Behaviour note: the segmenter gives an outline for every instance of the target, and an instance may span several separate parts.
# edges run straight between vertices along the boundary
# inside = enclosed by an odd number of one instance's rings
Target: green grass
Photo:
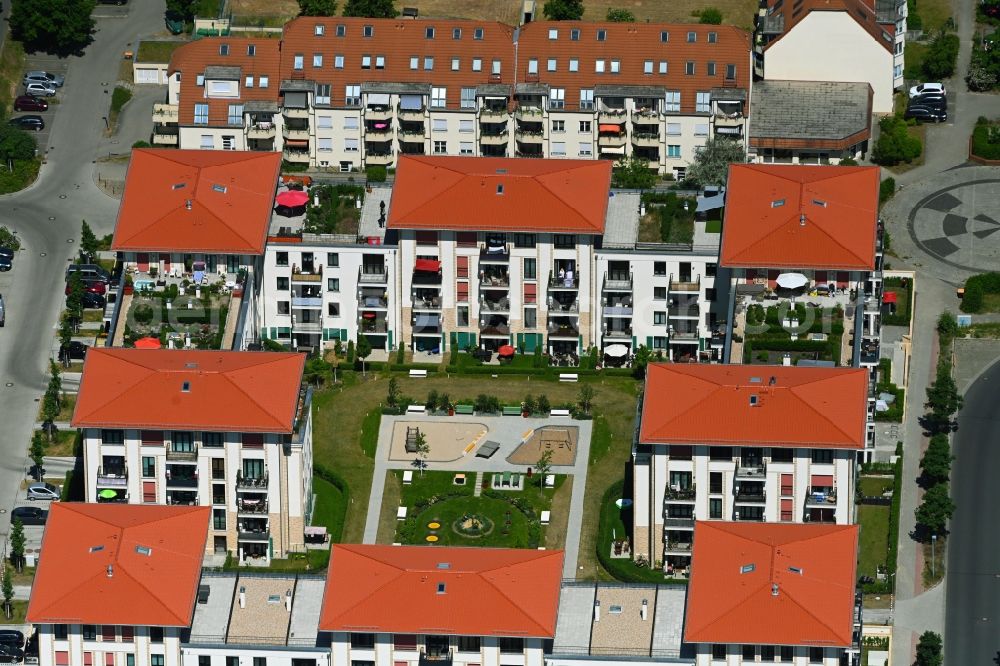
[[[923,29],[926,34],[932,35],[945,26],[945,24],[952,15],[950,0],[918,0],[917,7],[917,11],[923,22]]]
[[[879,497],[893,488],[893,479],[880,477],[862,476],[859,480],[859,488],[862,495],[866,497]]]
[[[67,457],[77,455],[79,447],[77,444],[78,436],[78,431],[74,429],[62,429],[57,430],[55,440],[51,443],[47,443],[45,447],[45,456]],[[38,432],[43,432],[43,441],[47,441],[44,436],[44,431],[39,428]]]
[[[905,66],[904,74],[906,78],[918,80],[924,78],[923,69],[923,61],[927,52],[929,45],[908,40],[905,46],[904,54]],[[901,112],[905,110],[906,102],[906,95],[904,92],[901,96],[897,96],[897,100],[896,108]]]
[[[29,160],[15,160],[13,166],[13,171],[6,169],[0,169],[0,194],[6,194],[22,190],[30,185],[36,180],[41,164],[41,158],[36,158]]]
[[[18,95],[18,88],[21,83],[22,73],[25,68],[25,55],[22,43],[9,38],[5,42],[0,53],[0,107],[3,113],[7,113],[12,107],[13,100]]]
[[[706,233],[713,233],[717,234],[722,232],[722,220],[707,220],[705,229]]]
[[[77,395],[73,393],[63,393],[62,398],[62,404],[58,415],[54,420],[58,422],[63,421],[69,421],[72,416],[76,401]],[[40,422],[44,420],[42,414],[42,405],[40,404],[38,415],[38,421]]]
[[[363,450],[367,456],[374,458],[376,453],[381,419],[381,411],[373,410],[364,417],[361,427],[361,445]]]
[[[444,495],[460,495],[471,496],[474,492],[474,486],[475,474],[466,474],[467,481],[465,485],[456,485],[452,482],[456,472],[446,471],[425,470],[422,474],[414,470],[412,483],[402,487],[400,503],[405,506],[412,507],[421,503],[425,503],[432,497]],[[402,470],[396,470],[389,473],[402,480]]]
[[[329,562],[329,550],[309,550],[304,553],[293,553],[288,559],[272,559],[269,566],[261,568],[266,571],[295,573],[315,571],[325,569]],[[223,569],[230,570],[246,570],[246,567],[240,567],[237,561],[228,557]]]
[[[342,535],[348,500],[343,491],[336,485],[316,474],[313,479],[313,489],[315,496],[315,504],[313,509],[312,524],[326,527],[332,543],[340,542]]]
[[[887,561],[889,530],[890,506],[860,505],[858,509],[858,518],[860,526],[860,542],[858,572],[859,576],[866,575],[874,578],[879,566],[885,566]]]
[[[0,611],[0,625],[6,624],[15,625],[23,625],[25,621],[25,618],[28,605],[28,601],[24,600],[15,600],[11,602],[12,606],[12,615],[8,618],[6,614]]]
[[[136,57],[136,62],[153,63],[169,63],[172,54],[177,48],[186,42],[180,41],[153,41],[147,40],[141,42]]]
[[[619,508],[615,502],[618,499],[626,496],[623,479],[619,478],[616,482],[610,485],[606,490],[600,506],[598,539],[596,545],[601,552],[601,562],[605,577],[624,582],[636,582],[659,583],[669,582],[661,570],[637,566],[631,558],[609,558],[613,540],[629,537],[631,542],[632,526],[632,508]],[[582,546],[580,556],[583,556]]]

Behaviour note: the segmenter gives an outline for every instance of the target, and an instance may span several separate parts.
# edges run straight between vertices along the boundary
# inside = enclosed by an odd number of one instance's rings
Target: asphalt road
[[[48,141],[45,164],[35,185],[21,192],[0,197],[0,223],[15,231],[22,240],[22,251],[17,254],[12,272],[0,274],[0,289],[6,305],[6,326],[0,329],[0,466],[0,508],[9,509],[21,495],[18,487],[26,469],[26,449],[38,409],[38,400],[46,387],[49,352],[63,298],[64,270],[76,252],[82,219],[87,221],[99,236],[112,232],[119,201],[107,196],[93,184],[93,161],[100,153],[126,151],[128,146],[118,147],[104,135],[106,117],[123,50],[135,45],[138,39],[162,31],[165,6],[164,0],[132,0],[127,15],[97,19],[95,41],[86,48],[83,56],[66,58],[66,83],[59,93],[61,102],[46,114]],[[8,531],[8,520],[0,518],[0,534]]]
[[[945,664],[987,665],[999,663],[1000,651],[1000,532],[997,528],[995,491],[1000,463],[1000,416],[996,408],[996,392],[1000,383],[1000,361],[982,374],[966,391],[964,406],[959,416],[959,428],[953,440],[956,459],[953,468],[952,494],[957,510],[952,520],[948,548],[945,647]]]

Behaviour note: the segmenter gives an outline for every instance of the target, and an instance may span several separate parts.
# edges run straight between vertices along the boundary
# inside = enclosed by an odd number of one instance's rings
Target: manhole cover
[[[6,382],[6,387],[12,387],[15,385],[11,382]]]
[[[64,195],[59,195],[59,198],[62,199],[66,199],[67,197],[67,195],[63,194]]]
[[[50,216],[47,218],[51,221],[55,220],[56,218],[54,216]]]
[[[69,239],[67,239],[67,243],[72,244],[76,241],[75,240],[71,238]],[[54,218],[49,218],[52,219],[56,219]]]
[[[39,256],[43,257],[47,256],[47,253],[43,252],[41,252]]]

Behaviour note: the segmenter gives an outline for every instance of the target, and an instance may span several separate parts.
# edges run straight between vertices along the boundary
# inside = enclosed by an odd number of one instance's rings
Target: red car
[[[85,292],[102,295],[106,294],[106,285],[100,281],[95,281],[91,282],[83,282]],[[65,295],[69,296],[71,289],[71,284],[67,283],[65,290]]]
[[[31,95],[21,95],[16,98],[14,102],[14,111],[46,111],[49,105],[47,101]]]

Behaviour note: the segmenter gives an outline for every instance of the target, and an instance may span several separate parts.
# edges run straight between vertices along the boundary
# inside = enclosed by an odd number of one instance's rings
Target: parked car
[[[83,284],[85,292],[101,295],[105,294],[107,290],[105,283],[101,281],[84,281]],[[71,290],[71,286],[68,282],[65,289],[65,295],[69,295]]]
[[[60,346],[60,358],[79,359],[84,360],[89,346],[79,341],[71,341],[67,345]]]
[[[10,645],[0,644],[0,663],[21,663],[24,659],[24,653],[21,648]]]
[[[59,500],[61,495],[58,487],[52,484],[43,482],[39,482],[30,484],[27,489],[27,499],[32,501],[37,500]],[[0,630],[0,642],[3,642],[2,636],[3,632]]]
[[[6,272],[12,269],[12,259],[3,257],[0,257],[0,272]]]
[[[926,106],[909,106],[906,110],[903,118],[910,119],[926,122],[943,122],[947,120],[947,111],[943,109],[939,109]]]
[[[0,258],[4,258],[12,260],[14,256],[14,249],[5,247],[0,247]]]
[[[25,84],[25,94],[34,96],[51,97],[56,95],[56,87],[50,83],[35,81],[33,81]]]
[[[945,86],[941,83],[935,82],[925,82],[911,87],[909,91],[909,96],[914,97],[929,92],[936,92],[942,95],[946,94]]]
[[[15,507],[11,512],[11,523],[19,519],[25,525],[44,525],[47,519],[48,511],[32,506]]]
[[[14,111],[38,111],[43,112],[48,110],[48,102],[32,95],[21,95],[16,98],[13,105]]]
[[[33,70],[25,73],[24,80],[25,84],[35,81],[42,82],[46,82],[51,84],[58,88],[64,86],[64,75],[56,74],[42,70]]]
[[[100,265],[96,264],[72,264],[66,269],[65,278],[68,282],[73,273],[79,273],[81,278],[85,281],[101,281],[105,283],[110,283],[111,279],[110,273]]]
[[[9,124],[25,130],[41,131],[45,126],[43,118],[37,115],[27,115],[11,118],[8,120]]]
[[[184,15],[168,10],[165,14],[165,24],[169,32],[174,35],[179,35],[184,31],[185,25]]]
[[[0,644],[14,646],[20,648],[25,645],[25,636],[20,630],[8,630],[0,630]]]
[[[88,292],[85,291],[82,298],[82,304],[84,308],[101,309],[105,308],[106,302],[105,297],[99,294]]]

